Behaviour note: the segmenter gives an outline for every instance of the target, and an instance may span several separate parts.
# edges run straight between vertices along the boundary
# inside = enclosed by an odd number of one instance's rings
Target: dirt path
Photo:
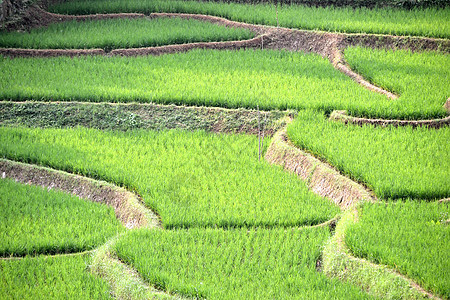
[[[373,84],[366,80],[359,74],[353,71],[348,64],[344,59],[342,51],[337,48],[335,48],[330,58],[330,60],[335,68],[351,78],[358,83],[367,89],[377,93],[385,95],[388,98],[394,100],[398,99],[398,96],[393,93],[383,89]]]
[[[299,176],[301,180],[306,181],[309,189],[320,196],[325,197],[331,200],[343,210],[347,210],[364,201],[377,201],[373,193],[360,184],[342,175],[334,168],[328,164],[321,161],[310,154],[297,148],[289,142],[285,128],[274,135],[273,139],[266,153],[265,159],[272,164],[280,165],[286,170]]]
[[[437,129],[442,127],[446,127],[450,125],[450,115],[442,119],[422,120],[397,120],[375,119],[361,118],[349,116],[345,110],[337,110],[332,112],[329,119],[334,121],[338,121],[342,122],[346,124],[353,124],[361,126],[365,124],[384,127],[391,125],[396,127],[409,126],[414,127],[412,128],[426,126],[429,128]]]

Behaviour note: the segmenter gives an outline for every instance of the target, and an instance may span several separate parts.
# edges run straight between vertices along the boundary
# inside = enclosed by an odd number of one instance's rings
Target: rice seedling
[[[395,202],[391,201],[387,203],[366,203],[358,210],[359,222],[352,224],[346,232],[345,242],[355,255],[369,259],[375,262],[391,266],[415,281],[428,290],[446,299],[450,298],[450,275],[448,271],[450,267],[450,229],[448,225],[450,210],[448,202],[438,203],[421,202],[409,199]]]
[[[27,257],[20,260],[0,260],[0,272],[1,276],[0,285],[0,299],[92,299],[112,299],[108,285],[106,282],[89,274],[88,269],[90,258],[86,255],[76,255],[78,256],[45,257],[41,256],[33,258]]]
[[[172,44],[179,44],[195,42],[204,42],[249,39],[255,35],[246,29],[229,28],[195,20],[185,20],[178,18],[158,18],[156,19],[123,19],[95,20],[79,22],[73,21],[52,24],[47,27],[33,29],[29,32],[0,32],[0,47],[23,48],[61,49],[66,48],[74,49],[101,48],[108,50],[119,48],[130,48],[158,46]]]
[[[244,228],[227,230],[219,229],[196,229],[163,231],[137,230],[121,238],[114,247],[119,258],[137,269],[146,281],[164,291],[189,297],[207,299],[340,299],[348,298],[368,300],[369,296],[356,287],[328,278],[323,274],[316,271],[316,263],[320,256],[320,249],[323,242],[329,238],[330,234],[328,228],[292,229],[248,229]]]
[[[112,182],[139,193],[146,204],[161,215],[164,228],[198,227],[295,226],[317,224],[331,219],[339,212],[339,208],[328,200],[320,197],[309,191],[305,183],[301,181],[294,175],[283,172],[280,168],[258,161],[258,142],[256,136],[213,134],[201,131],[191,132],[171,130],[158,132],[139,130],[123,132],[102,131],[82,128],[70,129],[40,129],[8,128],[2,127],[0,131],[0,156],[14,160],[35,163]]]
[[[327,7],[319,7],[300,5],[280,5],[276,8],[272,3],[245,4],[211,1],[145,0],[80,0],[76,1],[67,1],[50,6],[51,11],[60,13],[77,14],[125,12],[139,12],[147,14],[154,12],[169,12],[206,14],[224,17],[233,20],[251,23],[277,26],[277,20],[280,26],[305,29],[314,29],[330,31],[374,33],[426,36],[442,38],[448,38],[450,34],[450,25],[449,18],[450,8],[416,8],[411,10],[396,8],[375,8]]]
[[[442,107],[450,94],[450,55],[437,52],[412,52],[408,50],[380,50],[358,47],[350,47],[345,50],[345,57],[351,67],[356,71],[375,84],[400,95],[400,98],[392,103],[390,107],[392,113],[384,112],[385,118],[393,118],[402,113],[400,111],[411,111],[404,105],[407,101],[409,105],[418,107],[417,113],[409,112],[409,118],[432,118],[436,107]]]
[[[0,256],[17,256],[43,254],[67,253],[93,249],[124,229],[120,223],[115,217],[113,209],[100,204],[86,201],[79,198],[59,191],[47,190],[40,187],[21,184],[8,179],[0,179],[0,241]]]
[[[323,113],[308,111],[301,111],[296,119],[288,128],[288,135],[292,142],[299,147],[309,150],[327,161],[344,173],[357,180],[369,186],[379,198],[405,198],[432,199],[450,197],[450,179],[448,171],[450,167],[450,128],[446,127],[435,130],[426,128],[396,127],[390,126],[385,128],[368,125],[363,126],[351,125],[327,120]]]
[[[106,102],[149,102],[194,105],[217,106],[232,108],[240,107],[268,109],[295,109],[310,108],[324,110],[329,112],[335,109],[346,109],[357,115],[367,115],[381,117],[391,116],[400,118],[431,117],[441,117],[447,114],[440,103],[434,99],[426,99],[427,109],[406,97],[401,100],[392,101],[383,96],[367,90],[343,74],[333,68],[329,61],[315,54],[309,54],[267,50],[216,51],[211,50],[196,50],[185,53],[165,55],[157,57],[128,57],[38,58],[0,58],[0,69],[9,71],[0,73],[0,99],[11,100],[41,100],[52,101],[56,100]]]

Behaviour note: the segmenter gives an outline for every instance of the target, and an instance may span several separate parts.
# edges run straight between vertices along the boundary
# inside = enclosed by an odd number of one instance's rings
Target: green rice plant
[[[320,256],[321,244],[330,237],[329,228],[289,229],[250,229],[245,228],[228,230],[218,229],[196,229],[163,231],[159,230],[142,230],[134,231],[121,238],[114,247],[117,254],[120,259],[136,268],[146,281],[169,293],[179,294],[190,297],[206,299],[345,299],[366,299],[370,297],[357,288],[328,278],[323,274],[316,271],[316,263]],[[142,245],[152,245],[147,247]]]
[[[86,201],[79,198],[59,191],[47,190],[40,187],[21,184],[8,179],[0,179],[0,241],[0,256],[20,256],[31,254],[43,253],[47,254],[77,252],[84,250],[90,250],[103,243],[109,238],[125,229],[116,218],[113,209],[100,204]]]
[[[307,149],[330,163],[344,173],[372,189],[379,198],[405,198],[432,199],[450,197],[450,178],[449,174],[450,166],[450,127],[445,127],[438,129],[403,127],[375,127],[371,125],[358,126],[327,120],[323,113],[308,111],[301,111],[296,119],[288,128],[287,132],[291,141],[300,148]]]
[[[393,101],[392,107],[392,114],[386,113],[386,117],[395,117],[401,110],[409,110],[403,105],[407,102],[414,106],[420,108],[420,115],[409,114],[411,118],[417,118],[419,115],[432,117],[434,113],[434,107],[443,106],[450,94],[450,55],[437,52],[412,52],[408,50],[380,50],[358,47],[350,47],[345,50],[345,57],[352,69],[359,73],[367,79],[375,84],[400,95],[400,99]]]
[[[92,48],[101,48],[108,50],[119,48],[129,48],[146,47],[197,42],[204,42],[249,39],[253,37],[253,33],[245,29],[229,28],[195,20],[185,20],[178,18],[167,18],[147,19],[141,18],[137,19],[123,19],[95,20],[79,22],[73,21],[52,24],[47,27],[33,29],[29,32],[0,32],[0,47],[25,48],[50,48],[54,49],[69,48],[81,49]]]
[[[418,8],[410,10],[393,8],[378,8],[374,9],[343,7],[313,7],[301,5],[288,5],[278,6],[277,11],[274,4],[262,3],[255,5],[206,1],[154,0],[80,0],[76,1],[68,1],[50,6],[51,11],[59,13],[77,14],[131,12],[141,12],[147,14],[155,12],[193,13],[220,16],[236,21],[277,26],[277,16],[279,25],[283,27],[345,32],[380,33],[388,34],[426,36],[444,38],[450,37],[450,24],[449,20],[450,8],[432,8],[422,9]]]
[[[366,203],[358,210],[359,222],[351,225],[346,232],[345,242],[355,255],[366,258],[375,262],[391,266],[412,279],[426,289],[446,299],[450,299],[450,272],[450,229],[448,224],[450,209],[448,202],[438,203],[430,203],[411,200],[406,200],[397,202],[379,203]]]
[[[165,55],[154,57],[104,57],[100,56],[76,58],[0,58],[0,69],[9,71],[0,73],[0,99],[15,100],[43,100],[50,101],[59,100],[105,102],[150,102],[195,105],[218,106],[233,108],[245,107],[266,109],[298,109],[307,108],[320,109],[329,112],[335,109],[346,109],[358,115],[368,115],[381,117],[394,116],[398,118],[429,117],[441,117],[447,114],[438,100],[427,98],[426,109],[414,102],[410,102],[407,97],[394,101],[364,88],[345,75],[333,68],[329,61],[315,54],[309,54],[269,50],[218,51],[212,50],[195,50],[186,53]]]
[[[202,131],[190,132],[173,130],[160,132],[139,130],[123,132],[104,132],[97,130],[81,128],[71,129],[39,129],[9,128],[1,127],[0,132],[0,156],[20,161],[35,163],[112,182],[139,193],[146,204],[160,215],[165,228],[192,227],[295,226],[317,224],[332,219],[340,209],[329,200],[319,197],[308,190],[306,184],[294,175],[283,172],[281,168],[258,161],[258,141],[256,136],[213,134]]]
[[[90,258],[86,255],[78,255],[74,256],[48,257],[41,256],[33,258],[29,257],[18,260],[0,260],[0,272],[1,276],[0,285],[0,299],[7,299],[92,299],[112,299],[108,285],[106,282],[89,274],[88,269]]]

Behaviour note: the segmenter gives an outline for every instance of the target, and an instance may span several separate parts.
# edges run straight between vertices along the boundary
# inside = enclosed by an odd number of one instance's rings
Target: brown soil
[[[410,50],[414,52],[419,51],[438,51],[446,53],[450,53],[450,40],[446,39],[441,39],[421,37],[402,36],[398,36],[374,34],[345,34],[339,45],[339,49],[344,49],[350,46],[361,46],[376,49],[390,49],[397,50],[399,49]]]
[[[141,48],[121,49],[111,50],[111,55],[131,56],[154,55],[160,55],[164,54],[186,52],[193,49],[204,49],[227,50],[235,50],[243,48],[261,48],[261,46],[264,42],[262,41],[267,37],[263,35],[249,40],[239,41],[217,42],[202,42],[185,44],[154,47]]]
[[[66,56],[70,57],[92,55],[106,55],[105,51],[102,49],[30,49],[8,48],[0,48],[0,55],[8,56],[12,58],[17,57],[51,57]]]
[[[394,100],[399,98],[398,96],[392,93],[374,85],[363,78],[363,77],[352,70],[345,61],[342,54],[342,51],[337,48],[335,48],[330,58],[332,63],[335,68],[351,78],[358,83],[369,90],[382,94],[389,98]]]
[[[270,163],[283,166],[284,169],[293,172],[306,182],[309,188],[314,192],[319,195],[330,199],[344,210],[354,206],[358,203],[364,201],[372,201],[376,198],[361,185],[340,174],[339,172],[329,165],[319,160],[310,154],[303,151],[289,144],[285,131],[283,130],[274,135],[273,140],[266,153],[265,159]]]
[[[23,30],[27,31],[33,28],[44,27],[54,23],[76,20],[80,21],[89,20],[111,19],[116,18],[142,18],[146,16],[143,14],[131,13],[109,14],[105,14],[85,15],[77,16],[56,14],[50,13],[42,9],[38,5],[33,5],[26,11],[21,21],[17,23],[6,28],[6,30]]]
[[[159,218],[143,206],[136,195],[123,189],[101,181],[97,181],[84,177],[37,166],[14,162],[7,160],[0,160],[0,176],[3,178],[10,178],[25,184],[31,184],[41,186],[48,189],[56,189],[76,195],[81,198],[100,203],[106,204],[114,208],[116,216],[127,228],[131,228],[147,226],[152,227],[160,227]]]
[[[334,112],[330,116],[330,120],[340,121],[346,124],[354,124],[362,126],[364,124],[372,124],[370,125],[385,127],[391,125],[396,127],[403,126],[419,127],[426,126],[430,128],[439,129],[437,128],[445,127],[450,125],[450,116],[442,119],[426,120],[415,121],[405,120],[393,120],[375,119],[371,119],[354,117],[347,115],[347,111],[343,110],[332,111]]]
[[[448,98],[444,105],[444,109],[450,114],[450,98]]]

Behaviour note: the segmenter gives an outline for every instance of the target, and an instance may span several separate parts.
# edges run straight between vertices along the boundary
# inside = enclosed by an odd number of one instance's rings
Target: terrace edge
[[[114,208],[116,216],[126,228],[130,229],[138,227],[161,227],[161,223],[159,217],[143,205],[138,196],[124,189],[103,181],[94,180],[86,177],[44,167],[17,162],[5,159],[0,159],[0,176],[3,178],[10,178],[18,182],[40,186],[49,189],[57,189],[91,201],[106,204]]]
[[[399,127],[406,126],[410,126],[414,128],[419,127],[426,126],[429,128],[438,129],[444,127],[450,126],[450,116],[441,119],[419,120],[396,120],[376,119],[372,119],[355,117],[348,115],[347,110],[335,110],[330,114],[329,120],[342,122],[345,124],[352,124],[360,126],[367,124],[368,125],[379,126],[383,127],[390,126]]]
[[[364,259],[358,258],[353,256],[345,244],[345,232],[349,225],[353,224],[358,221],[357,205],[354,208],[345,212],[336,226],[335,233],[333,237],[326,243],[322,254],[323,270],[324,274],[330,277],[359,286],[368,293],[374,296],[386,299],[441,299],[425,290],[412,280],[401,274],[396,270],[384,265],[376,264]]]
[[[323,197],[330,199],[343,210],[349,209],[361,202],[368,201],[375,201],[377,200],[373,193],[360,184],[342,175],[334,168],[330,165],[321,161],[310,154],[297,148],[289,142],[286,132],[286,127],[275,134],[270,145],[266,153],[265,158],[269,163],[282,166],[286,170],[292,172],[305,182],[311,191]]]

